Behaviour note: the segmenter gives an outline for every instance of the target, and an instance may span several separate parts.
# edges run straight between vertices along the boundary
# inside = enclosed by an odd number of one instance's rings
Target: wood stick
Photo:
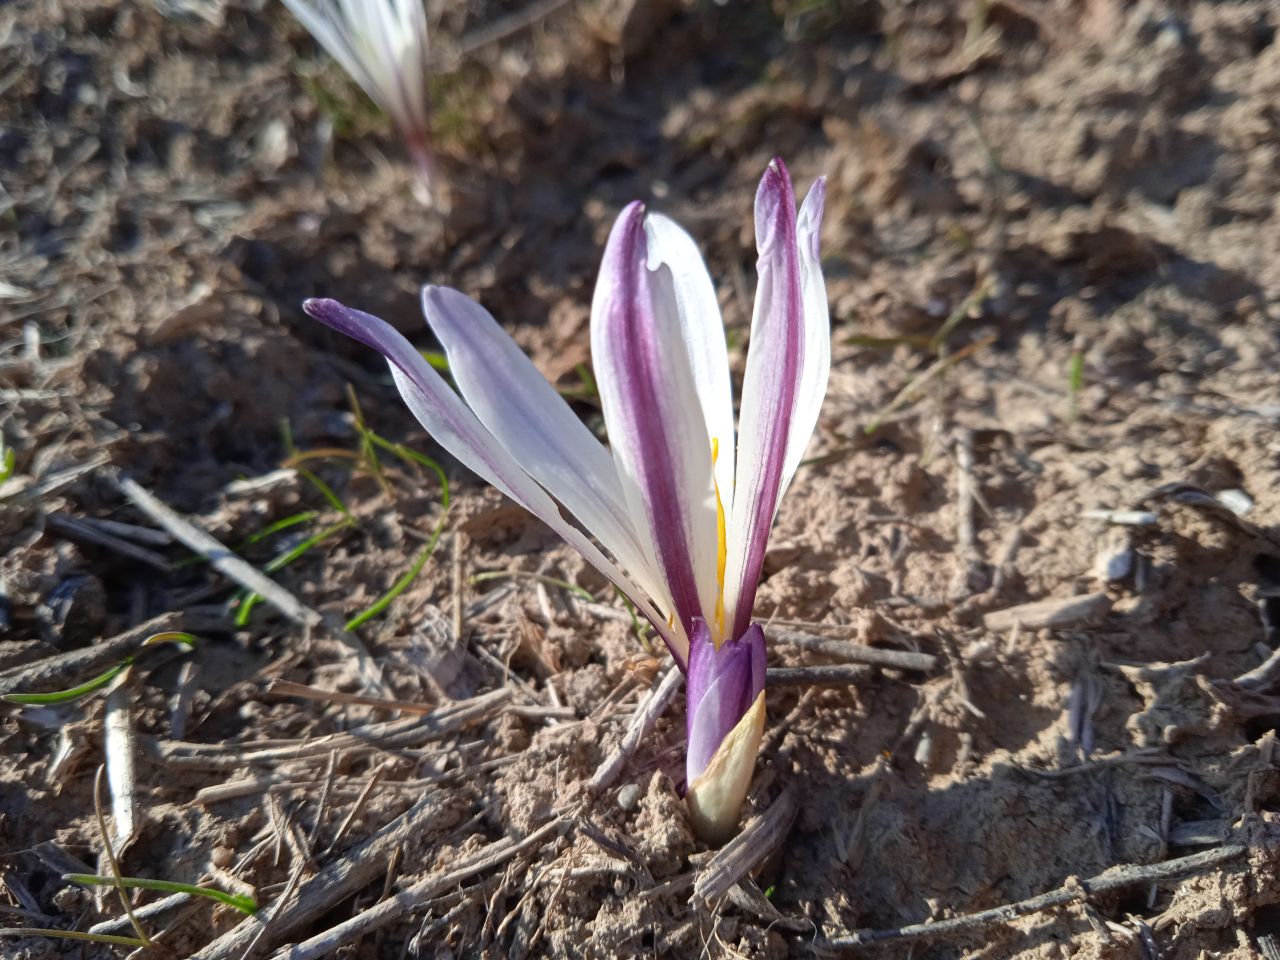
[[[845,936],[815,942],[814,947],[821,953],[843,952],[876,943],[917,939],[928,939],[972,933],[991,925],[1006,924],[1019,917],[1086,899],[1090,895],[1114,891],[1135,884],[1171,879],[1210,868],[1243,857],[1249,848],[1243,844],[1233,844],[1183,857],[1147,865],[1116,865],[1087,880],[1073,877],[1056,889],[1018,902],[939,921],[919,923],[893,929],[855,931]]]
[[[813,666],[769,668],[766,673],[766,687],[771,688],[782,686],[846,686],[865,680],[869,674],[868,666],[854,664],[838,664]]]
[[[366,935],[398,920],[408,913],[467,879],[503,863],[545,841],[550,834],[567,826],[567,821],[556,817],[517,842],[505,837],[489,845],[461,866],[449,871],[435,873],[355,916],[301,943],[278,952],[271,960],[317,960]]]
[[[597,795],[609,788],[621,772],[627,761],[637,748],[641,740],[650,734],[658,719],[665,710],[682,682],[684,676],[674,665],[670,665],[662,679],[649,693],[633,715],[623,739],[596,771],[589,782],[588,788],[591,793]]]
[[[386,693],[380,669],[361,640],[346,630],[341,623],[324,615],[303,603],[287,590],[241,558],[215,538],[179,514],[129,477],[112,472],[103,475],[135,506],[179,541],[208,560],[216,570],[247,589],[257,594],[291,620],[307,627],[323,627],[351,649],[358,661],[360,672],[367,686],[381,693]]]
[[[439,817],[444,804],[439,795],[427,795],[361,845],[345,854],[299,886],[295,900],[277,902],[273,909],[247,919],[191,956],[188,960],[239,960],[256,940],[259,947],[273,946],[295,931],[313,921],[384,874],[395,850],[431,828],[432,821]]]
[[[1111,609],[1111,599],[1103,592],[1078,596],[1043,600],[985,614],[984,625],[989,631],[1002,632],[1018,625],[1024,629],[1063,628],[1098,619],[1106,615]]]
[[[933,655],[920,652],[874,647],[814,635],[791,629],[768,628],[766,632],[769,640],[816,652],[849,663],[860,663],[883,667],[929,672],[936,667],[937,658]]]

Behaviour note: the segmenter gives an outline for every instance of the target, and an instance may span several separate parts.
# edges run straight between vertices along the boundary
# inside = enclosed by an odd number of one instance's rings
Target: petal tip
[[[340,302],[331,298],[316,297],[303,300],[302,307],[304,313],[314,319],[331,326],[340,321],[347,308]]]

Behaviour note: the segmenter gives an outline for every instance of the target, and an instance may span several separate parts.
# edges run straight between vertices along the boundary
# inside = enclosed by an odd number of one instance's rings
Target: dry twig
[[[932,671],[936,665],[936,657],[926,653],[867,646],[836,639],[816,636],[792,629],[777,629],[771,627],[768,632],[769,640],[820,653],[843,662],[926,672]]]
[[[433,874],[353,917],[316,936],[277,953],[272,960],[317,960],[360,938],[393,922],[460,883],[541,844],[553,833],[565,827],[567,822],[557,817],[540,827],[519,842],[506,838],[494,842],[453,870]]]
[[[845,936],[815,942],[814,947],[821,953],[837,953],[879,943],[972,934],[989,926],[1008,923],[1019,917],[1083,900],[1091,895],[1113,891],[1137,884],[1171,879],[1217,866],[1244,856],[1248,848],[1243,844],[1232,844],[1183,857],[1147,865],[1130,864],[1114,866],[1089,879],[1071,878],[1054,890],[1018,902],[943,920],[915,924],[893,929],[855,931]]]
[[[361,845],[350,851],[299,886],[295,900],[280,899],[268,919],[265,912],[249,918],[193,955],[189,960],[229,960],[242,957],[252,943],[269,944],[277,943],[299,928],[313,921],[382,875],[394,851],[407,841],[428,830],[441,813],[442,803],[438,796],[430,795],[423,798]]]
[[[380,670],[362,641],[346,630],[341,623],[322,614],[298,600],[294,595],[237,555],[215,538],[179,514],[129,477],[106,471],[105,476],[131,503],[187,547],[206,558],[215,569],[240,585],[257,594],[291,620],[307,627],[323,627],[351,649],[357,659],[362,678],[368,687],[381,693],[385,692]]]
[[[639,744],[650,733],[682,682],[682,675],[675,665],[670,665],[661,680],[650,692],[633,715],[623,739],[598,768],[587,785],[591,793],[598,795],[612,785]]]

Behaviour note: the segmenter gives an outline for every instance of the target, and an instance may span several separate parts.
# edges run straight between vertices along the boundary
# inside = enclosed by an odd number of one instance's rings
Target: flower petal
[[[765,637],[759,624],[751,624],[739,640],[727,640],[717,649],[707,624],[699,617],[690,636],[689,661],[686,682],[686,720],[687,732],[686,779],[692,784],[704,771],[725,738],[737,724],[764,688],[766,667]]]
[[[427,285],[421,290],[424,314],[448,355],[451,371],[469,408],[519,465],[582,524],[665,613],[672,609],[665,583],[637,538],[612,456],[579,419],[565,401],[483,306],[455,289]]]
[[[428,110],[425,79],[428,37],[425,10],[422,0],[284,0],[287,7],[330,56],[334,58],[371,99],[409,136],[426,137]]]
[[[564,519],[554,501],[516,462],[473,413],[402,335],[383,320],[328,299],[306,300],[304,310],[310,316],[382,353],[389,363],[394,380],[406,404],[433,438],[468,468],[537,517],[574,548],[614,584],[648,618],[682,665],[686,655],[685,645],[678,640],[648,599],[582,532]]]
[[[728,636],[737,636],[750,621],[768,536],[782,495],[808,443],[825,391],[830,358],[828,313],[818,257],[817,239],[823,196],[821,180],[810,195],[798,224],[790,178],[781,160],[773,160],[766,171],[756,198],[756,224],[759,279],[741,404],[736,481],[729,523],[724,608],[733,625]]]
[[[812,437],[826,392],[831,364],[831,343],[828,301],[820,260],[820,230],[825,201],[826,181],[821,177],[815,181],[801,206],[797,222],[797,240],[800,263],[804,337],[795,410],[792,421],[779,498],[784,495]]]
[[[712,281],[696,244],[690,235],[671,219],[661,214],[650,213],[645,220],[649,270],[654,271],[665,265],[671,272],[681,335],[711,442],[720,450],[714,466],[716,483],[723,497],[731,497],[733,488],[735,436],[733,402],[724,324]]]
[[[718,592],[716,577],[718,550],[717,517],[709,436],[689,358],[682,346],[679,300],[672,271],[664,265],[650,272],[642,204],[633,203],[619,215],[610,235],[594,297],[591,322],[592,354],[609,438],[638,535],[651,537],[652,555],[665,578],[683,631],[690,631],[694,617],[713,618]]]

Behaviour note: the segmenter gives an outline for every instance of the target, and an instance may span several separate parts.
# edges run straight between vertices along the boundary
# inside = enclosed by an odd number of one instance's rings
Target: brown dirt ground
[[[823,246],[834,320],[833,380],[818,434],[779,519],[757,613],[836,637],[939,654],[935,675],[869,671],[855,686],[769,693],[770,728],[750,803],[758,811],[792,783],[803,798],[794,827],[754,878],[777,912],[744,901],[690,906],[690,880],[703,862],[679,804],[680,702],[586,818],[612,849],[578,831],[449,891],[342,957],[806,957],[820,938],[955,915],[1021,899],[1119,863],[1150,863],[1242,840],[1248,858],[1175,882],[1143,885],[957,938],[864,950],[883,957],[1254,957],[1280,929],[1280,889],[1273,852],[1280,798],[1273,729],[1280,707],[1265,688],[1245,702],[1228,683],[1269,657],[1280,612],[1280,47],[1274,2],[1063,0],[574,3],[460,59],[442,39],[436,127],[454,206],[444,219],[413,203],[408,166],[385,126],[276,4],[259,0],[21,0],[0,7],[0,427],[17,460],[6,494],[100,454],[230,544],[304,508],[322,517],[243,551],[258,565],[336,516],[297,474],[268,491],[233,497],[227,485],[273,471],[287,455],[280,420],[303,451],[357,444],[344,384],[352,383],[373,429],[432,454],[374,357],[305,321],[300,299],[327,293],[391,318],[427,347],[414,292],[427,279],[477,294],[554,380],[575,388],[599,247],[620,205],[644,197],[685,223],[707,251],[740,370],[753,286],[750,196],[769,156],[784,155],[803,190],[819,172],[831,178]],[[488,572],[554,575],[614,603],[601,580],[536,523],[451,466],[456,498],[440,548],[408,591],[360,632],[400,698],[431,703],[516,683],[518,701],[572,707],[572,721],[500,715],[409,750],[357,749],[304,761],[213,770],[149,760],[162,740],[229,745],[311,738],[392,715],[267,692],[272,678],[354,693],[359,685],[347,648],[258,608],[243,630],[222,609],[235,588],[197,564],[160,571],[62,532],[54,515],[149,524],[96,470],[37,499],[0,503],[1,669],[10,670],[172,609],[202,618],[189,715],[176,730],[171,712],[183,659],[144,664],[128,680],[139,746],[140,834],[124,854],[125,873],[243,885],[268,904],[399,814],[422,791],[435,790],[443,811],[386,873],[283,941],[306,937],[501,836],[521,837],[582,790],[643,691],[643,649],[628,624],[574,608],[571,594],[528,578],[470,579]],[[89,864],[101,853],[91,787],[103,750],[101,697],[64,708],[7,712],[0,721],[0,914],[7,923],[84,929],[120,908],[66,883],[31,847],[47,840]],[[387,490],[343,459],[313,461],[359,522],[278,573],[279,582],[325,613],[353,615],[398,578],[441,516],[437,485],[389,458]],[[985,615],[1024,603],[1096,592],[1109,600],[1101,617],[1038,630],[988,626]],[[200,906],[164,916],[155,958],[187,956],[235,925],[236,915]],[[475,0],[432,15],[444,39],[501,22],[521,5]],[[125,950],[31,938],[1,940],[5,957],[122,956]],[[197,790],[253,776],[307,782],[201,803]],[[1243,518],[1188,492],[1152,495],[1169,483],[1247,494]],[[1141,507],[1156,523],[1123,528],[1087,512]],[[954,360],[895,405],[892,401],[942,354]],[[821,662],[779,643],[776,664]],[[181,547],[151,545],[174,565]]]

